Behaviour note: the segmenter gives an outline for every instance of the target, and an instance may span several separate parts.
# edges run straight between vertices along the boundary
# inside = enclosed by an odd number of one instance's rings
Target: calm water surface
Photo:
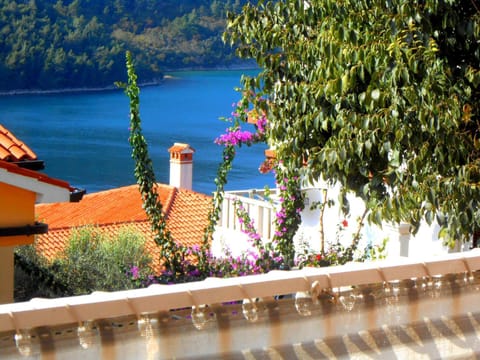
[[[134,183],[133,166],[128,138],[129,116],[128,97],[120,90],[101,92],[39,95],[20,95],[0,97],[0,122],[34,150],[39,158],[45,161],[47,175],[68,181],[75,186],[86,188],[89,193]],[[169,159],[168,148],[175,142],[187,142],[195,149],[193,189],[200,192],[209,193],[215,189],[214,180],[223,149],[212,141],[229,126],[220,117],[229,117],[232,111],[232,104],[241,97],[234,89],[240,85],[240,77],[245,71],[174,72],[162,85],[142,88],[140,95],[140,107],[143,131],[148,143],[158,182],[169,183]],[[229,190],[262,188],[266,185],[273,186],[274,181],[272,175],[263,175],[258,172],[258,166],[264,158],[265,145],[257,145],[250,148],[244,146],[239,150],[227,186]],[[254,130],[252,125],[246,125],[246,129]]]

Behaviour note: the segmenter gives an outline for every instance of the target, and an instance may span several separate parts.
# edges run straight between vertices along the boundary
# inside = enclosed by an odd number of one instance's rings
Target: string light
[[[340,288],[339,291],[338,302],[342,305],[343,309],[349,312],[353,310],[356,302],[357,301],[357,297],[354,293],[351,287],[347,287],[345,288]]]
[[[211,312],[208,306],[209,305],[202,304],[204,305],[196,305],[192,306],[191,316],[193,325],[197,330],[201,330],[205,328],[214,320],[216,316],[214,312]]]
[[[204,304],[198,305],[191,291],[187,289],[187,292],[190,296],[193,304],[192,306],[191,315],[192,323],[197,330],[201,330],[205,328],[209,323],[209,322],[214,320],[216,316],[214,312],[210,312],[208,305]]]
[[[435,275],[431,277],[430,287],[430,291],[431,297],[436,298],[440,297],[442,289],[443,276],[441,275]]]
[[[98,331],[93,321],[84,321],[78,326],[77,330],[77,334],[79,341],[80,346],[84,349],[88,349],[92,347],[97,341],[98,335]]]
[[[250,322],[254,322],[258,321],[260,311],[264,309],[263,302],[261,298],[252,299],[249,295],[244,287],[239,283],[238,286],[242,292],[244,296],[244,300],[242,302],[242,312],[245,319]]]
[[[247,298],[243,300],[242,305],[242,311],[244,318],[250,322],[254,322],[258,321],[259,317],[259,313],[258,308],[253,300],[249,298]]]
[[[312,313],[312,309],[314,305],[312,300],[312,296],[310,292],[297,292],[295,296],[295,307],[299,315],[304,316],[310,316]]]
[[[32,356],[34,354],[32,338],[29,330],[17,330],[17,331],[14,337],[16,346],[18,351],[21,356],[26,357]]]

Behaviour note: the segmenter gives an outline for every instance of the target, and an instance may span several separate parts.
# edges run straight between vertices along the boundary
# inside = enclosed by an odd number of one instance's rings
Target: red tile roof
[[[168,149],[169,153],[174,153],[172,152],[179,153],[191,153],[195,152],[195,148],[194,150],[189,144],[181,143],[173,143],[175,144]]]
[[[16,137],[3,126],[0,123],[0,160],[15,162],[15,161],[28,160],[36,160],[37,158],[36,154],[25,144],[17,139]]]
[[[36,246],[37,250],[47,258],[51,260],[63,250],[72,230],[76,227],[86,225],[95,225],[109,234],[114,236],[124,226],[131,226],[144,234],[147,240],[146,246],[152,254],[154,259],[158,259],[158,249],[154,242],[153,237],[147,217],[142,205],[141,198],[137,184],[110,190],[85,195],[80,203],[66,203],[40,204],[36,206],[36,215],[38,220],[47,223],[49,227],[49,233],[37,237]],[[211,205],[211,197],[185,189],[179,189],[168,185],[158,184],[158,191],[163,210],[167,217],[167,226],[175,240],[187,246],[198,245],[202,242],[204,229],[208,224],[208,215]],[[158,262],[154,265],[159,270]]]

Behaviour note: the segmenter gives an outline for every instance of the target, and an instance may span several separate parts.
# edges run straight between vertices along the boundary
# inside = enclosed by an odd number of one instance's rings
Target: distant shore
[[[18,89],[6,91],[0,91],[0,96],[31,95],[47,95],[51,94],[74,93],[99,92],[119,90],[123,90],[115,85],[109,85],[111,86],[99,87],[93,87],[71,88],[49,89]],[[139,84],[140,87],[156,86],[162,83],[166,79],[175,78],[167,73],[171,73],[193,71],[228,71],[251,70],[257,69],[250,64],[240,64],[228,66],[222,66],[211,68],[193,68],[171,69],[164,70],[166,74],[160,79],[157,79]]]
[[[49,90],[31,89],[22,89],[6,91],[0,91],[0,96],[30,95],[44,95],[66,93],[75,93],[98,92],[111,91],[118,90],[122,90],[121,88],[114,85],[103,87],[96,87],[88,88],[90,87],[74,88],[48,89]],[[140,87],[155,86],[161,84],[164,79],[169,77],[167,76],[159,80],[139,84]]]

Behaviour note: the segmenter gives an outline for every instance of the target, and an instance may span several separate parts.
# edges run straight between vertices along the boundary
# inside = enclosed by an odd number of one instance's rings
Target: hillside
[[[192,0],[173,1],[166,0],[0,0],[0,91],[23,90],[45,90],[69,88],[95,88],[112,86],[114,82],[125,80],[125,50],[133,52],[140,81],[148,82],[161,80],[162,71],[189,68],[204,68],[233,65],[237,60],[231,48],[223,44],[221,37],[225,24],[226,10],[239,11],[246,1]]]

